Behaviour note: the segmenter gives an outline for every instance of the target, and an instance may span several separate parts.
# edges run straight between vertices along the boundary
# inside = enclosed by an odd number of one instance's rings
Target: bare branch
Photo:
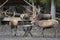
[[[2,5],[1,3],[0,8],[5,5],[8,1],[9,0],[6,0]]]

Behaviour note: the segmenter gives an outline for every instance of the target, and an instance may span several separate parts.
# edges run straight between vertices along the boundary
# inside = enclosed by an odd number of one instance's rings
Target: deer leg
[[[44,38],[44,29],[46,28],[41,28],[41,34]]]
[[[55,32],[54,37],[56,37],[57,29],[58,28],[54,27]]]
[[[31,32],[29,30],[30,35],[33,36]]]
[[[17,26],[15,26],[15,31],[14,29],[15,34],[14,34],[16,37],[17,30]]]
[[[13,32],[12,30],[13,30],[11,26],[11,36]]]
[[[11,25],[11,35],[14,33],[13,28],[15,27]]]
[[[28,33],[26,30],[23,36],[27,37]]]

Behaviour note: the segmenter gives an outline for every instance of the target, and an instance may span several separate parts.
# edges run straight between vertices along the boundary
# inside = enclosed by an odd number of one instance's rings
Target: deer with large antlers
[[[45,17],[46,19],[43,20],[40,20],[40,21],[36,19],[37,17],[34,18],[34,19],[32,20],[32,24],[37,25],[41,28],[42,32],[41,33],[43,34],[44,37],[44,35],[43,32],[45,28],[50,28],[50,27],[54,27],[55,30],[55,37],[56,37],[57,27],[58,27],[59,23],[57,20],[54,19],[49,19],[50,15],[49,16],[47,16],[48,14],[45,15],[44,16],[46,16],[46,17]],[[47,18],[46,17],[47,17]]]

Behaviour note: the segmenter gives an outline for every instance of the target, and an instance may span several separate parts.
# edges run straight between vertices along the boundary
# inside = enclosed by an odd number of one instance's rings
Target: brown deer
[[[17,19],[14,17],[10,17],[11,19],[10,18],[10,23],[9,24],[11,28],[11,32],[13,32],[14,27],[15,28],[14,32],[15,30],[15,36],[16,36],[18,24],[18,19]]]
[[[33,17],[32,24],[37,25],[42,28],[40,29],[43,31],[44,31],[45,27],[46,28],[54,27],[55,28],[55,32],[56,31],[56,29],[58,26],[59,22],[58,21],[54,19],[50,19],[50,16],[51,15],[47,14],[43,16],[47,19],[41,20],[37,20],[38,17],[36,16],[34,19]],[[55,37],[56,35],[56,33],[55,33]],[[42,35],[43,33],[42,31]],[[44,36],[45,35],[43,35],[43,36]]]

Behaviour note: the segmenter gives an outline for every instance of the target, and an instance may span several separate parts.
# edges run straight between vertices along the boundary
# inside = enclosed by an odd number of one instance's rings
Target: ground
[[[44,32],[44,37],[42,37],[40,28],[39,28],[35,26],[32,28],[31,32],[33,35],[33,37],[30,36],[30,35],[27,37],[23,37],[24,32],[22,28],[22,26],[18,26],[18,30],[17,33],[18,31],[17,35],[19,36],[15,36],[11,35],[11,31],[9,30],[11,30],[9,25],[0,25],[0,40],[60,40],[60,26],[58,26],[56,30],[57,30],[56,34],[56,38],[54,35],[55,35],[55,31],[54,28],[45,29]]]

